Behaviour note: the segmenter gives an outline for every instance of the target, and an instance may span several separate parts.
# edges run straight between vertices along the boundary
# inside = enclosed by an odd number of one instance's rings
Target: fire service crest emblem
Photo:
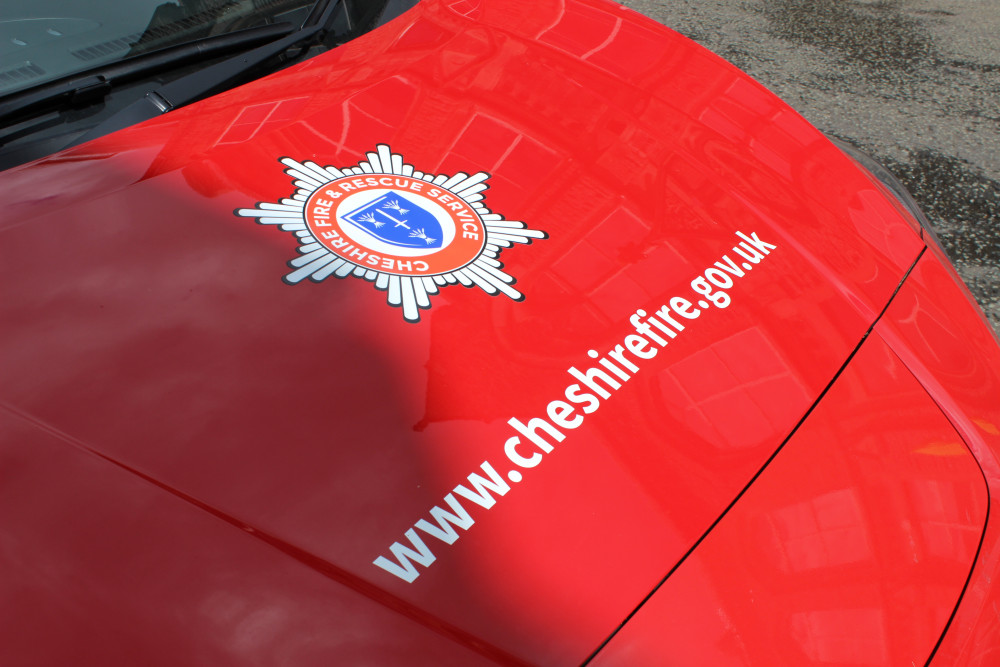
[[[338,168],[284,158],[279,160],[296,189],[291,196],[274,203],[263,202],[251,209],[237,209],[235,213],[295,234],[299,255],[287,263],[293,270],[282,279],[292,285],[307,278],[319,282],[329,277],[365,279],[387,293],[388,304],[402,308],[403,317],[409,322],[419,322],[421,309],[431,308],[431,297],[450,284],[477,287],[491,295],[504,295],[519,301],[525,297],[513,287],[515,279],[506,272],[498,257],[503,249],[546,237],[545,233],[489,211],[483,204],[489,173],[427,174],[417,170],[383,144],[356,166]]]

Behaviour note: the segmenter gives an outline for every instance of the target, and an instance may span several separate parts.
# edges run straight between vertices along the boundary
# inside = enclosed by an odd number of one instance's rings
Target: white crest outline
[[[288,157],[279,158],[296,189],[290,197],[274,202],[258,202],[255,208],[235,209],[236,216],[255,218],[258,224],[278,226],[282,231],[292,232],[298,240],[298,256],[287,263],[293,270],[281,278],[288,284],[294,285],[307,278],[318,283],[331,276],[343,279],[353,277],[372,282],[376,289],[387,292],[387,304],[401,308],[405,321],[420,322],[420,311],[431,308],[431,296],[438,294],[442,287],[459,284],[468,287],[477,287],[492,296],[505,295],[516,301],[524,300],[524,295],[513,287],[517,279],[505,272],[499,256],[503,249],[547,238],[545,231],[529,229],[524,222],[508,220],[489,210],[483,203],[491,174],[481,171],[471,175],[461,172],[452,175],[424,173],[405,163],[401,154],[393,153],[387,144],[377,144],[375,152],[366,152],[366,158],[354,167],[321,166],[313,161],[300,162]],[[306,223],[306,203],[315,192],[332,181],[351,176],[366,176],[373,174],[399,175],[426,181],[465,201],[479,217],[485,230],[485,242],[479,254],[464,266],[447,272],[423,276],[398,275],[355,263],[332,252],[313,235]]]

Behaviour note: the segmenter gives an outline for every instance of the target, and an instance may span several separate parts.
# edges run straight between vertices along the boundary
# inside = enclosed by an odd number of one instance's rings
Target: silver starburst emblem
[[[525,297],[512,286],[516,280],[506,272],[498,257],[503,249],[547,237],[543,231],[528,228],[523,222],[507,220],[486,208],[484,201],[489,173],[428,174],[414,169],[386,145],[380,145],[355,167],[321,166],[314,162],[280,158],[295,188],[294,194],[275,203],[259,202],[255,208],[235,210],[237,216],[256,218],[258,224],[275,225],[297,237],[299,255],[288,263],[293,270],[282,279],[292,285],[308,278],[317,283],[329,277],[365,279],[386,292],[389,305],[401,307],[406,321],[419,322],[421,309],[431,308],[431,297],[450,284],[476,287],[493,296],[502,294],[519,301]]]

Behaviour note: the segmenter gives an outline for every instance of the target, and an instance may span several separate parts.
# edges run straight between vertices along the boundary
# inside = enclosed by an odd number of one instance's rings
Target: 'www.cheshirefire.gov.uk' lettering
[[[446,545],[453,545],[476,521],[459,498],[487,511],[512,489],[508,482],[519,483],[524,479],[521,471],[537,467],[566,437],[566,432],[579,428],[587,415],[595,413],[623,384],[640,371],[642,362],[652,359],[673,340],[678,338],[706,311],[712,308],[727,308],[732,303],[728,291],[775,249],[776,245],[760,239],[756,233],[735,232],[739,240],[730,254],[726,254],[691,281],[692,295],[674,297],[653,312],[637,309],[628,320],[634,332],[625,336],[622,342],[603,355],[592,349],[586,353],[597,364],[581,370],[573,366],[566,371],[574,381],[566,386],[561,397],[546,404],[545,417],[535,417],[525,422],[513,417],[507,422],[515,433],[502,445],[506,460],[515,465],[503,478],[488,460],[443,498],[442,506],[436,505],[404,533],[404,542],[394,542],[389,548],[392,558],[380,555],[373,564],[406,582],[413,582],[421,573],[416,566],[428,567],[438,559],[423,535],[432,537]]]

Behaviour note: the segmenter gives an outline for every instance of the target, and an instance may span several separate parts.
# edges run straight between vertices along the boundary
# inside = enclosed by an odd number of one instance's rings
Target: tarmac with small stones
[[[684,34],[737,65],[790,104],[822,131],[855,144],[890,168],[909,189],[926,214],[949,256],[996,329],[1000,333],[1000,0],[620,0],[624,4]]]

